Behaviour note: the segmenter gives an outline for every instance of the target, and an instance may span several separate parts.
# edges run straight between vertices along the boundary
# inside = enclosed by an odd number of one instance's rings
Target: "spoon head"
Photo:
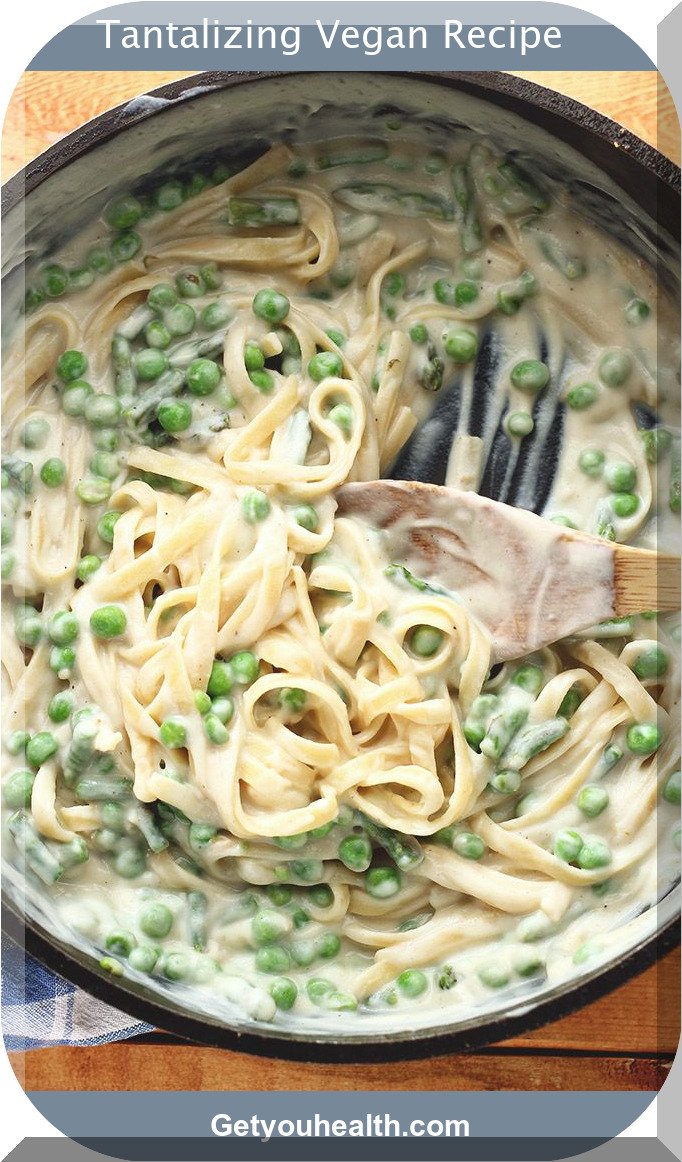
[[[337,493],[340,515],[351,515],[381,530],[388,561],[406,566],[415,576],[449,591],[491,635],[496,662],[520,657],[557,640],[614,616],[614,553],[608,542],[579,535],[528,512],[472,493],[414,481],[379,480],[345,485]]]

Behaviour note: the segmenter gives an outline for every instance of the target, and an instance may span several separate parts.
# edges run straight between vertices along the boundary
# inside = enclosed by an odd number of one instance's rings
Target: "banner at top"
[[[655,67],[644,51],[624,33],[591,13],[565,5],[543,2],[483,4],[470,0],[455,4],[432,0],[417,5],[349,2],[314,5],[306,2],[233,4],[187,0],[144,0],[110,7],[91,14],[60,32],[37,54],[28,67],[37,70],[197,70],[264,71],[293,69],[307,71],[360,71],[385,68],[413,71],[460,71],[498,69],[587,70],[647,70]]]

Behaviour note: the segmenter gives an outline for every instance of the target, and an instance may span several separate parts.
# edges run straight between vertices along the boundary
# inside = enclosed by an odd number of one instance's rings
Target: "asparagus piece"
[[[152,811],[147,807],[140,805],[135,810],[132,821],[144,837],[150,850],[155,853],[166,849],[169,845],[169,840],[157,824]]]
[[[463,732],[468,743],[474,750],[480,751],[480,746],[487,732],[492,718],[499,703],[499,697],[494,694],[482,694],[475,699],[463,724]]]
[[[504,770],[519,771],[531,759],[542,752],[565,735],[570,728],[566,718],[559,716],[544,722],[530,726],[518,733],[504,755]]]
[[[201,891],[190,891],[187,896],[188,920],[188,931],[189,941],[193,948],[199,952],[204,951],[207,941],[207,896]]]
[[[63,875],[64,867],[37,834],[31,821],[25,812],[19,811],[10,817],[8,821],[8,828],[13,838],[17,848],[23,857],[28,867],[46,884],[53,884]]]
[[[401,871],[410,871],[419,865],[424,859],[424,853],[418,841],[412,837],[398,833],[377,823],[362,813],[359,813],[359,818],[368,834],[373,839],[383,848]]]
[[[90,714],[79,718],[73,727],[72,738],[64,763],[63,772],[63,779],[66,786],[71,787],[82,777],[94,758],[94,741],[99,729],[97,721],[94,715]]]
[[[387,213],[410,217],[430,217],[448,220],[453,216],[452,206],[447,200],[437,195],[431,195],[417,191],[406,190],[387,184],[366,182],[339,187],[333,194],[334,198],[341,203],[361,212]]]
[[[227,211],[230,225],[249,228],[257,228],[267,225],[297,225],[300,220],[300,207],[297,199],[275,195],[261,199],[229,197]]]
[[[451,177],[455,201],[455,214],[460,230],[460,239],[463,252],[467,254],[473,253],[481,249],[483,243],[482,230],[476,202],[475,190],[468,166],[462,164],[453,166],[451,173]]]

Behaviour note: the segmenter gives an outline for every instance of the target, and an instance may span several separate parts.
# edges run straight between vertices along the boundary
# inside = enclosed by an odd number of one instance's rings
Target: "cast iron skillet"
[[[214,1046],[291,1059],[328,1062],[388,1060],[427,1056],[475,1048],[531,1030],[588,1004],[635,976],[679,942],[678,918],[672,892],[662,901],[660,926],[614,962],[562,983],[535,1001],[531,995],[507,1004],[499,1013],[477,1015],[454,1026],[401,1032],[357,1034],[338,1039],[249,1024],[245,1032],[202,1013],[191,1013],[175,1001],[172,994],[152,993],[134,980],[113,978],[98,971],[91,956],[60,939],[32,917],[25,917],[18,902],[4,893],[3,924],[8,935],[53,970],[95,996],[177,1036]],[[572,99],[503,73],[422,73],[418,74],[371,74],[376,77],[399,78],[406,96],[416,80],[486,102],[492,118],[511,114],[535,125],[576,150],[622,190],[650,218],[649,245],[654,244],[659,253],[674,254],[679,234],[680,169],[657,151],[610,120]],[[209,72],[189,77],[152,91],[139,101],[119,106],[81,127],[44,152],[2,188],[3,217],[19,207],[22,199],[69,165],[120,134],[133,132],[151,118],[160,118],[160,128],[178,107],[245,85],[260,86],[269,80],[278,82],[295,74],[258,74]],[[324,85],[326,74],[306,74],[310,86]]]

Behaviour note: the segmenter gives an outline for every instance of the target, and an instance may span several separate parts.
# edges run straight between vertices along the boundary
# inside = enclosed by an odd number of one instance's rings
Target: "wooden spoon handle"
[[[618,544],[613,546],[614,556],[614,608],[616,616],[625,616],[646,611],[672,611],[680,609],[680,558],[674,555],[640,549]]]

